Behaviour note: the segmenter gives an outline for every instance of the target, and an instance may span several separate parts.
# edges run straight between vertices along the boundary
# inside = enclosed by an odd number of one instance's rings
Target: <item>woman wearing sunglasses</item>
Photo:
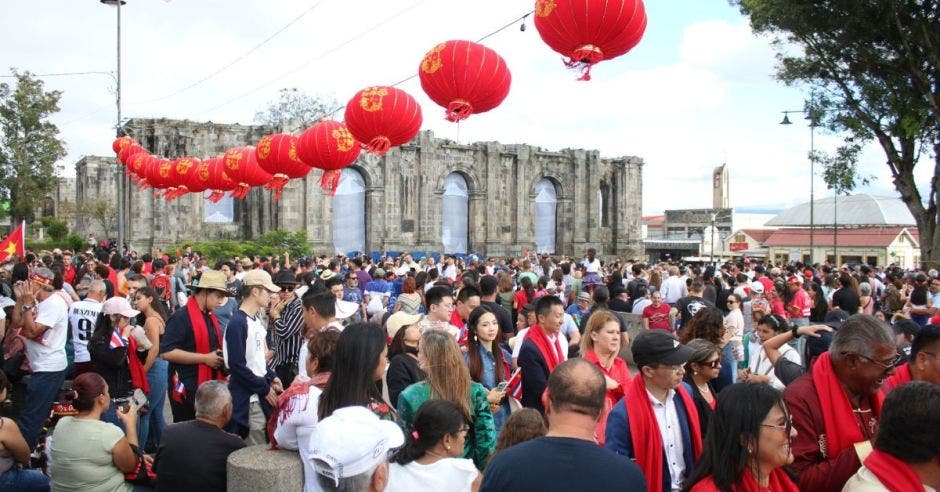
[[[791,448],[791,440],[796,434],[780,392],[769,385],[760,384],[738,383],[725,389],[719,398],[715,411],[710,420],[702,454],[692,473],[685,483],[684,490],[694,492],[730,491],[745,492],[773,491],[778,492],[798,491],[797,487],[784,468],[794,460]]]
[[[717,394],[711,382],[718,377],[721,366],[720,350],[716,345],[701,338],[692,340],[686,345],[694,351],[686,365],[683,381],[686,390],[691,394],[698,413],[700,425],[704,438],[708,428],[708,423],[716,405],[717,399]]]

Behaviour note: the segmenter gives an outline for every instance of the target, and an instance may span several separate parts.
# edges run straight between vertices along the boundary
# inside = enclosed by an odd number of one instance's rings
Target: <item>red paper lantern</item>
[[[426,54],[419,67],[419,76],[423,90],[436,103],[446,109],[446,120],[453,122],[465,119],[472,114],[486,112],[498,106],[508,94],[511,81],[511,75],[503,58],[493,50],[477,43],[459,40],[452,40],[437,45]]]
[[[209,159],[204,160],[194,159],[195,166],[188,174],[188,180],[186,186],[189,192],[194,193],[200,193],[208,189],[209,169]]]
[[[145,152],[140,152],[133,155],[127,163],[126,168],[133,180],[137,181],[139,183],[145,180],[146,168],[145,170],[146,158],[150,156]]]
[[[535,26],[544,42],[555,51],[563,55],[567,66],[582,69],[582,75],[579,80],[590,80],[590,68],[597,63],[623,55],[639,43],[646,28],[647,18],[642,0],[536,0],[534,21]]]
[[[123,164],[127,165],[132,158],[136,155],[140,153],[146,153],[146,150],[137,143],[131,143],[121,148],[117,155],[119,161]]]
[[[324,170],[324,174],[321,178],[321,186],[330,196],[334,195],[339,180],[340,170],[352,164],[360,154],[361,146],[343,123],[325,119],[316,123],[302,133],[298,140],[298,155],[303,162],[312,167]]]
[[[232,192],[233,197],[239,199],[244,199],[251,187],[264,185],[272,180],[272,175],[263,170],[258,164],[255,155],[255,149],[253,146],[232,148],[226,151],[223,157],[226,173],[236,184],[235,188]]]
[[[169,201],[182,196],[190,192],[189,185],[191,175],[195,173],[196,167],[200,160],[196,158],[188,157],[183,157],[172,162],[170,174],[168,190],[164,196]]]
[[[362,89],[347,103],[345,111],[345,122],[350,133],[358,140],[364,143],[367,151],[382,156],[392,147],[404,144],[413,139],[420,129],[422,121],[421,108],[412,96],[398,88],[387,86],[375,86]]]
[[[207,186],[206,190],[212,190],[207,199],[214,203],[218,202],[223,197],[225,192],[234,190],[236,186],[236,182],[231,179],[225,171],[225,164],[222,156],[207,159],[207,178],[206,180]]]
[[[138,143],[132,138],[128,136],[123,136],[118,138],[113,141],[112,148],[115,154],[119,154],[122,149],[129,145],[136,144]]]
[[[280,198],[284,187],[290,179],[302,178],[310,172],[311,168],[298,157],[297,146],[297,137],[289,134],[276,134],[263,137],[259,142],[255,150],[255,155],[258,165],[266,172],[272,175],[272,178],[265,187],[274,191],[276,200]]]

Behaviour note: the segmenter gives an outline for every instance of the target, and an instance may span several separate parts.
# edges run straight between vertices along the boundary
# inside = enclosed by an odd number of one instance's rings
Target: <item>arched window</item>
[[[554,183],[547,178],[543,178],[535,184],[534,223],[535,240],[537,253],[555,253],[556,243],[556,213],[557,197]]]
[[[204,222],[211,223],[230,223],[234,221],[234,200],[230,194],[226,194],[222,199],[215,203],[205,198],[204,199]],[[210,192],[206,190],[204,197],[208,196]]]
[[[332,232],[334,248],[337,254],[348,254],[352,252],[364,252],[365,244],[365,180],[359,172],[351,168],[346,168],[341,171],[339,183],[335,195],[332,200]]]
[[[464,177],[458,173],[452,173],[445,177],[442,210],[442,242],[445,254],[466,254],[468,250],[468,231],[469,209],[468,186]]]

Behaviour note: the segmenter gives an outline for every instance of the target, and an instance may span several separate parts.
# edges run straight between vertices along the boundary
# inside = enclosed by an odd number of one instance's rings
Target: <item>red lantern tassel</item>
[[[214,203],[218,203],[224,196],[225,192],[220,190],[213,190],[207,198],[210,202]]]
[[[283,189],[289,181],[289,178],[286,174],[278,173],[273,176],[272,180],[268,182],[265,186],[268,189],[274,191],[274,199],[278,200],[282,197]]]
[[[341,170],[330,170],[323,173],[320,183],[321,188],[331,197],[335,196],[339,183],[341,175]]]
[[[467,101],[460,98],[449,103],[446,109],[446,119],[451,122],[456,122],[467,118],[473,114],[473,106]]]
[[[604,55],[600,48],[594,45],[582,45],[572,51],[571,58],[565,61],[565,64],[568,68],[579,69],[582,75],[576,80],[583,81],[591,81],[590,71],[593,65],[598,63],[604,59]]]
[[[148,188],[149,186],[146,179],[141,179],[138,184],[140,189],[143,190]]]
[[[383,136],[379,136],[373,138],[369,143],[365,145],[366,152],[372,153],[378,156],[384,155],[391,148],[391,143],[388,137]]]
[[[245,198],[250,190],[250,186],[245,183],[238,183],[235,188],[232,192],[232,197],[240,200]]]

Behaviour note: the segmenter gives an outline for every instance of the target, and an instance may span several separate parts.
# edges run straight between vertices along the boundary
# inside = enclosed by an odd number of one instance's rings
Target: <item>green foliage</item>
[[[64,142],[58,138],[58,128],[47,119],[60,110],[58,104],[62,91],[45,91],[43,82],[28,72],[21,72],[11,69],[15,79],[15,86],[0,82],[0,201],[10,201],[9,213],[14,222],[24,219],[30,221],[34,219],[34,211],[46,201],[57,185],[55,162],[66,155]]]
[[[286,124],[293,121],[299,122],[304,129],[322,118],[328,116],[340,106],[335,99],[310,96],[296,88],[284,88],[279,91],[279,97],[276,101],[272,101],[262,110],[255,113],[255,122],[276,128],[282,128]]]
[[[84,239],[80,236],[76,234],[70,234],[66,239],[66,244],[69,249],[75,252],[78,252],[82,250],[86,244]]]
[[[44,217],[43,220],[47,233],[55,242],[64,242],[69,233],[69,229],[65,221],[52,217]],[[52,219],[47,221],[46,220],[47,218]]]
[[[940,90],[940,0],[729,0],[749,17],[755,33],[773,35],[778,52],[778,79],[789,85],[803,85],[812,88],[813,96],[807,108],[823,128],[846,135],[844,144],[832,155],[813,155],[824,167],[824,177],[832,190],[847,191],[866,179],[858,175],[857,158],[862,145],[874,141],[882,148],[895,186],[917,222],[920,234],[923,260],[940,260],[940,233],[937,229],[940,192]],[[932,179],[918,188],[913,169],[923,161],[934,170]]]
[[[215,240],[195,243],[191,242],[180,243],[166,248],[167,251],[183,250],[186,245],[199,252],[210,260],[210,265],[215,262],[230,259],[235,256],[243,257],[250,255],[261,255],[282,256],[284,252],[288,253],[293,260],[309,252],[309,247],[306,237],[306,231],[291,232],[279,230],[275,230],[267,233],[252,241]]]

